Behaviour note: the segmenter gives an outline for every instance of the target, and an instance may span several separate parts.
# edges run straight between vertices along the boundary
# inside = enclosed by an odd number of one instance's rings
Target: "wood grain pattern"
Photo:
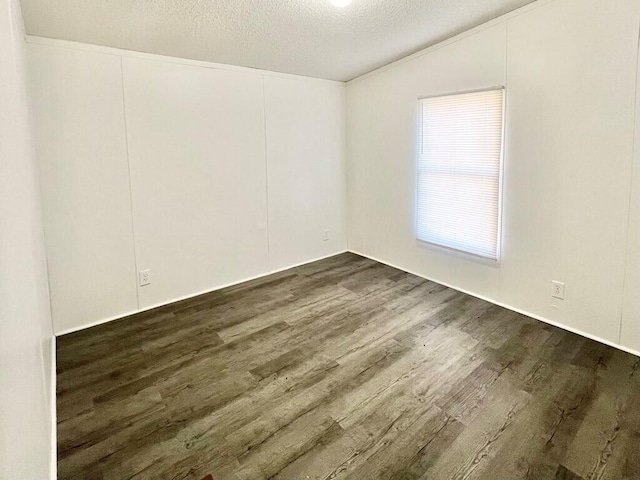
[[[640,362],[638,358],[354,254],[345,254],[58,338],[58,466],[61,479],[201,479],[210,475],[217,480],[278,479],[466,479],[551,480],[640,479]]]

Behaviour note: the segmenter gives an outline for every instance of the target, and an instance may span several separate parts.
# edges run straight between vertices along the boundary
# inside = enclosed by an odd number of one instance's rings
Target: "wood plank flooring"
[[[640,362],[638,358],[414,276],[352,254],[345,254],[59,338],[57,350],[58,466],[60,479],[77,479],[216,479],[432,479],[543,480],[640,479]]]

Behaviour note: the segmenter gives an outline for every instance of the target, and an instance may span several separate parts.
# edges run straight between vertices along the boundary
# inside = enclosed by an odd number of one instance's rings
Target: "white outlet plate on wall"
[[[149,269],[145,270],[139,271],[139,285],[141,286],[145,286],[150,284],[151,282],[151,271],[152,270]]]
[[[552,281],[552,297],[558,299],[563,300],[565,296],[565,284],[561,282],[556,281]]]

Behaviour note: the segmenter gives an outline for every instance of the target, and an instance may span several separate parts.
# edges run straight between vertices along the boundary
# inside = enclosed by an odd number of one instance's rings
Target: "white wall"
[[[136,282],[125,131],[120,57],[110,55],[90,55],[82,51],[44,46],[34,48],[30,45],[28,51],[31,72],[31,91],[37,127],[37,155],[39,164],[52,297],[52,310],[56,331],[68,329],[85,319],[93,320],[126,314],[137,308]]]
[[[153,284],[140,289],[140,307],[146,307],[268,272],[265,162],[264,107],[262,79],[260,75],[128,58],[123,63],[137,258],[139,270],[152,269]]]
[[[461,41],[353,84],[347,89],[349,181],[350,211],[349,223],[351,230],[349,240],[350,249],[417,272],[445,283],[492,298],[498,291],[498,269],[488,263],[475,261],[445,252],[418,247],[414,234],[415,177],[417,100],[419,96],[505,84],[506,25],[499,25],[482,32],[467,41]]]
[[[637,292],[640,287],[638,152],[633,170],[634,105],[639,10],[635,0],[543,0],[348,84],[347,94],[339,83],[36,38],[29,45],[42,169],[55,327],[60,333],[344,250],[348,233],[349,249],[631,350],[640,348],[640,323]],[[507,99],[502,256],[499,265],[417,244],[413,236],[416,100],[419,96],[505,84]],[[551,279],[567,283],[567,297],[563,302],[550,299]],[[151,268],[152,285],[137,288],[136,271]],[[631,177],[635,181],[630,212]]]
[[[503,301],[612,342],[619,342],[629,195],[633,145],[635,79],[639,23],[639,3],[634,0],[603,1],[558,0],[509,22],[508,106],[507,161],[504,202],[505,224],[509,227],[504,238],[505,259],[501,271],[501,297]],[[567,300],[554,306],[547,301],[552,277],[567,283]]]
[[[44,246],[37,176],[26,88],[26,63],[23,28],[18,1],[14,0],[0,0],[0,314],[0,479],[42,479],[54,477],[55,467],[55,446],[53,441],[52,354],[52,337]]]
[[[632,184],[629,213],[629,227],[627,243],[626,271],[624,287],[623,312],[621,331],[621,344],[640,353],[640,120],[638,116],[640,109],[640,95],[636,95],[636,113],[635,136],[633,163],[633,173],[631,177]],[[640,91],[640,63],[638,69],[638,78],[637,91]]]
[[[557,0],[535,4],[464,36],[350,83],[347,88],[349,183],[349,249],[615,344],[637,348],[637,327],[620,337],[634,126],[634,103],[640,6],[633,0]],[[418,245],[413,237],[416,105],[419,96],[480,88],[505,84],[507,97],[502,258],[497,265],[463,255]],[[566,282],[566,300],[551,301],[551,280]]]
[[[61,333],[210,290],[346,250],[346,213],[344,131],[344,84],[240,68],[135,53],[31,37],[29,46],[32,92],[37,103],[36,118],[39,160],[43,174],[45,233],[51,265],[52,302],[55,331]],[[137,271],[151,269],[152,285],[138,287]],[[330,230],[330,241],[324,241],[324,229]]]
[[[346,248],[346,169],[345,156],[344,85],[335,83],[319,82],[311,89],[307,80],[297,78],[265,77],[266,125],[267,138],[270,269],[279,269],[314,258],[326,256]],[[324,240],[324,229],[328,230],[328,240]]]

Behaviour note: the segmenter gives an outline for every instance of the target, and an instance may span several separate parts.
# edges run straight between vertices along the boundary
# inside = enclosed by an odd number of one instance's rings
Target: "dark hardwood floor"
[[[640,479],[640,360],[636,357],[353,254],[346,254],[58,338],[58,470],[61,479],[202,479],[210,474],[213,479],[476,479],[499,480],[534,479]]]

